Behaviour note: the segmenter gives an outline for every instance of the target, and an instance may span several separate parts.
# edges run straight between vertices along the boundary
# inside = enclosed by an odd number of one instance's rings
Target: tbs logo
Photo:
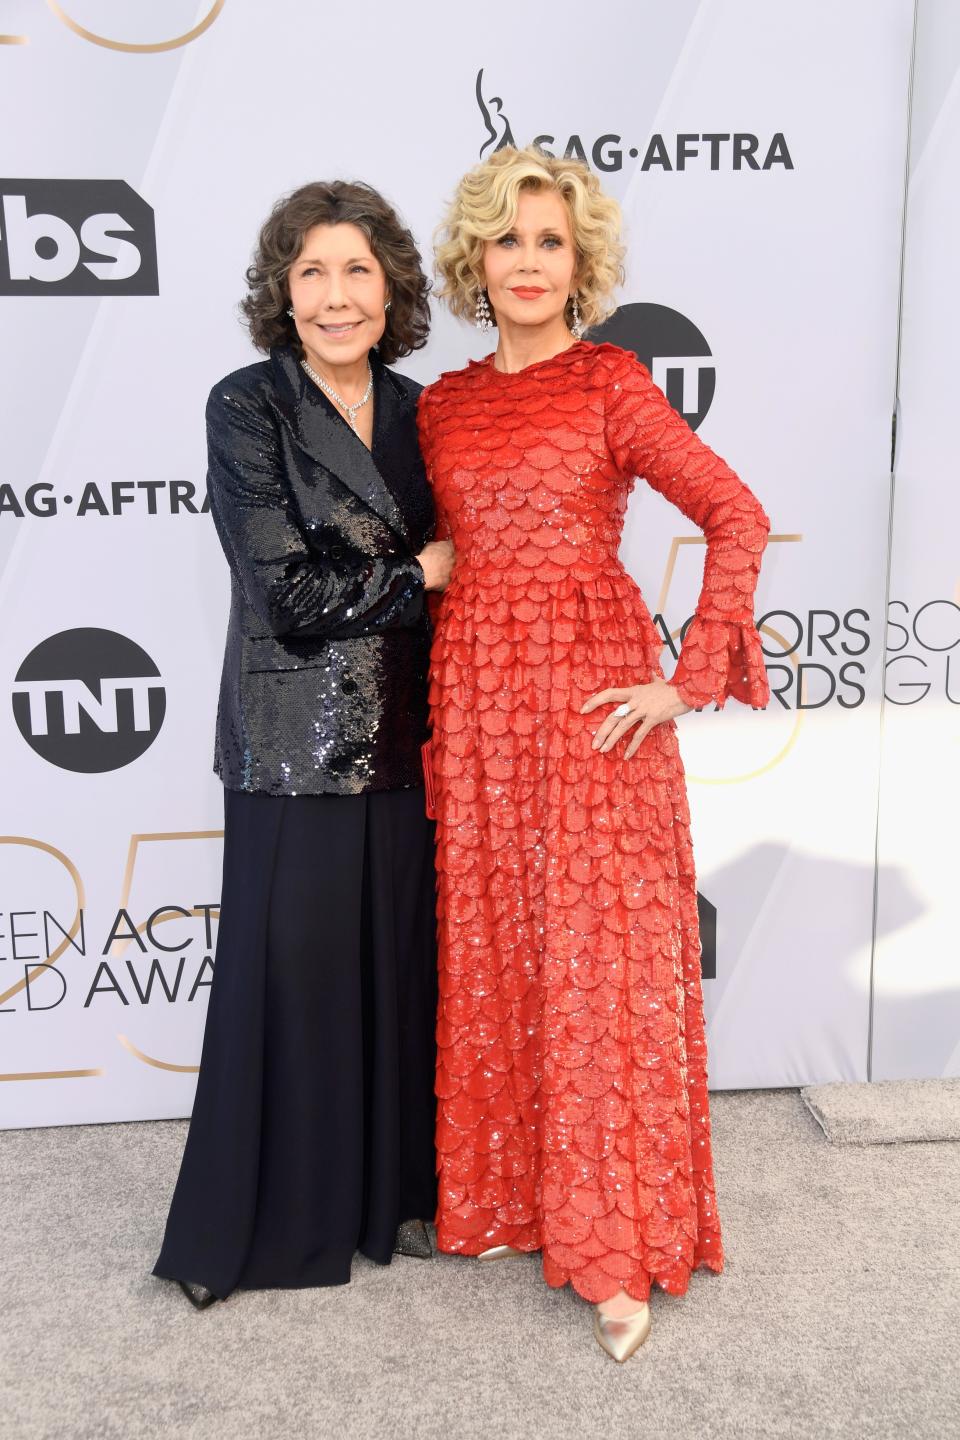
[[[120,180],[0,180],[0,295],[157,295],[158,289],[154,212],[129,185]]]

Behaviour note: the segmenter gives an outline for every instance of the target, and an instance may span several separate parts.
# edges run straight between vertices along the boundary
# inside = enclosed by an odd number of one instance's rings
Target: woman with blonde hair
[[[571,1286],[596,1306],[594,1332],[608,1354],[623,1361],[647,1338],[651,1284],[682,1295],[695,1267],[723,1268],[712,1168],[695,876],[675,717],[733,697],[761,708],[769,695],[751,604],[770,522],[749,489],[693,434],[631,352],[581,338],[614,308],[612,293],[622,277],[618,206],[577,161],[506,147],[463,177],[448,213],[437,256],[442,295],[454,314],[499,331],[496,352],[428,386],[419,406],[421,442],[444,534],[454,542],[457,568],[438,608],[431,666],[432,766],[438,826],[440,985],[438,1084],[439,1248],[490,1260],[540,1250],[547,1283]],[[703,589],[671,682],[662,678],[659,638],[638,588],[617,558],[623,519],[635,476],[641,476],[704,531],[707,543]]]

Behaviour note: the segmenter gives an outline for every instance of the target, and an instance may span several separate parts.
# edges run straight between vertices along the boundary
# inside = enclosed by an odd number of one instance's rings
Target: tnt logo
[[[81,773],[99,773],[124,767],[144,753],[158,735],[165,715],[166,697],[159,670],[148,654],[131,640],[115,632],[93,628],[80,628],[54,634],[31,651],[18,670],[13,691],[13,712],[21,735],[38,755],[58,767]]]
[[[666,306],[648,303],[630,303],[622,306],[604,323],[590,332],[590,339],[598,343],[609,342],[633,351],[650,372],[673,406],[695,431],[702,423],[711,405],[715,391],[716,373],[709,346],[703,334],[686,316]]]
[[[153,211],[127,183],[117,180],[0,180],[0,295],[158,295],[157,258]]]

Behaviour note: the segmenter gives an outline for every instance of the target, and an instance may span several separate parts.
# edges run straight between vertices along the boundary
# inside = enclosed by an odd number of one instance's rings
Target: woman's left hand
[[[590,697],[581,708],[581,714],[588,714],[601,705],[612,704],[618,708],[625,704],[629,707],[629,713],[620,716],[615,709],[605,719],[594,736],[592,748],[607,753],[629,730],[636,730],[623,757],[627,760],[633,756],[648,733],[657,725],[686,713],[692,708],[682,700],[677,690],[664,679],[657,678],[652,682],[631,687],[606,689]]]

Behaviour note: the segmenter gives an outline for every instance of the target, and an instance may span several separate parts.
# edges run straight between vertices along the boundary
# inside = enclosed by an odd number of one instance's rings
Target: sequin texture
[[[219,703],[214,767],[228,788],[279,794],[349,794],[422,785],[421,746],[427,735],[427,680],[430,634],[422,571],[415,558],[433,529],[434,511],[416,436],[416,383],[385,368],[374,354],[374,442],[370,451],[301,369],[293,349],[279,346],[267,361],[241,369],[214,386],[207,407],[210,509],[231,571],[231,603]]]
[[[617,552],[632,478],[640,474],[705,531],[707,546],[703,592],[682,649],[675,682],[689,705],[722,704],[729,694],[760,707],[769,695],[751,604],[769,521],[748,488],[691,431],[633,356],[615,346],[584,343],[513,375],[497,372],[489,359],[443,377],[420,398],[421,441],[441,524],[458,550],[455,576],[437,610],[431,666],[432,753],[438,822],[438,898],[441,1000],[438,1021],[438,1244],[443,1251],[471,1255],[498,1244],[542,1251],[544,1278],[598,1303],[622,1289],[645,1300],[653,1283],[680,1295],[698,1264],[720,1271],[723,1257],[712,1167],[695,880],[684,779],[674,723],[657,726],[631,761],[590,748],[599,717],[579,714],[584,700],[601,689],[658,677],[661,639]]]

